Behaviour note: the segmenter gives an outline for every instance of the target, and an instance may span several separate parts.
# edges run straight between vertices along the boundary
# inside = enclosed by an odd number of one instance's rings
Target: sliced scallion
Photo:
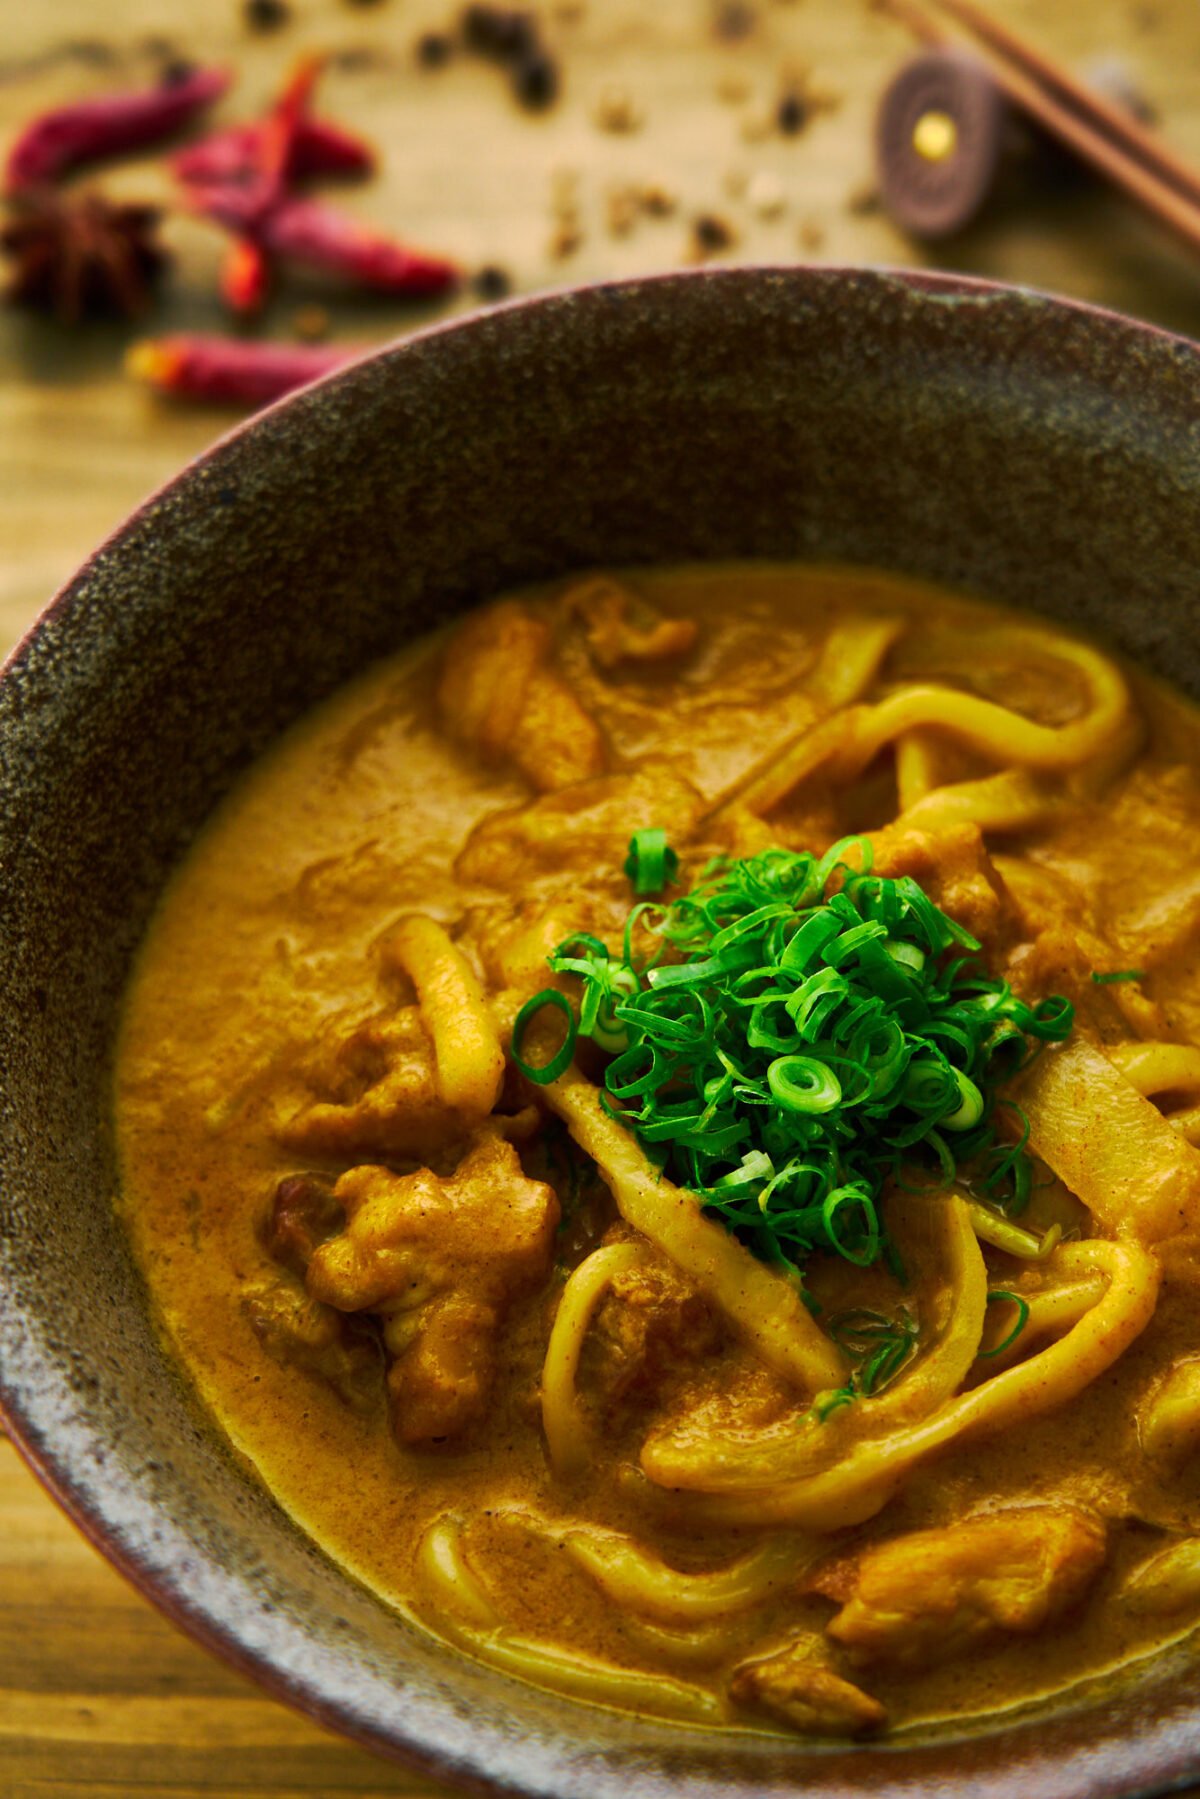
[[[1022,1333],[1029,1318],[1030,1308],[1027,1301],[1020,1296],[1008,1290],[997,1289],[987,1292],[987,1303],[1009,1303],[1017,1308],[1017,1314],[1014,1324],[1003,1340],[988,1350],[980,1350],[978,1354],[980,1359],[987,1359],[1001,1354],[1015,1343]]]
[[[574,1051],[578,1028],[570,1002],[558,989],[546,988],[534,996],[520,1008],[514,1021],[511,1052],[514,1063],[526,1078],[538,1085],[548,1084],[559,1077],[569,1065]],[[521,1047],[532,1020],[549,1007],[563,1012],[567,1024],[563,1044],[543,1065],[531,1065],[523,1057]]]
[[[578,1033],[613,1055],[605,1075],[604,1104],[638,1137],[655,1161],[765,1260],[799,1271],[815,1249],[864,1265],[894,1260],[880,1204],[888,1184],[932,1190],[956,1181],[980,1196],[977,1207],[1029,1255],[1042,1241],[1011,1222],[1033,1190],[1027,1121],[998,1089],[1047,1042],[1065,1039],[1073,1025],[1073,1007],[1057,995],[1032,1006],[983,966],[977,942],[908,877],[875,875],[869,839],[848,837],[820,857],[779,848],[710,863],[693,889],[659,905],[640,901],[628,914],[619,953],[596,938],[578,935],[560,945],[549,966],[581,982]],[[677,866],[663,833],[639,832],[631,842],[631,876],[638,891],[659,891]],[[514,1038],[518,1059],[526,1023],[543,1004],[568,1005],[554,989],[522,1008]],[[571,1052],[566,1043],[545,1067],[527,1073],[544,1082],[563,1070]]]
[[[658,828],[645,828],[635,832],[629,843],[629,853],[623,869],[633,886],[635,894],[642,897],[660,893],[667,884],[674,880],[678,870],[678,855],[668,844],[665,830]]]

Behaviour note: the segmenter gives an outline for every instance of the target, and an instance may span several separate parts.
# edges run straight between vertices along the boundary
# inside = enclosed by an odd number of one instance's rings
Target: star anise
[[[149,205],[113,203],[94,191],[73,196],[44,191],[14,199],[0,231],[0,249],[13,266],[6,294],[11,301],[50,313],[68,324],[95,315],[135,316],[147,306],[153,284],[168,259],[156,236],[160,210]]]

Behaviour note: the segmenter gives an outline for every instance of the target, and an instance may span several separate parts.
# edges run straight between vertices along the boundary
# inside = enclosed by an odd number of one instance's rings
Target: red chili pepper
[[[286,193],[299,127],[305,117],[316,82],[324,66],[325,58],[311,53],[300,60],[263,126],[259,152],[256,187],[258,203],[265,208],[279,202]]]
[[[268,259],[292,262],[341,275],[362,286],[396,294],[430,296],[443,293],[458,283],[459,271],[450,261],[417,252],[316,201],[295,197],[289,189],[305,145],[313,143],[308,107],[324,60],[312,55],[301,60],[266,120],[235,141],[227,133],[182,153],[174,163],[194,209],[226,227],[241,241],[226,263],[221,288],[235,310],[250,310],[262,302],[269,274]],[[249,161],[240,158],[243,149],[249,147]],[[235,165],[239,178],[229,178]]]
[[[308,111],[318,77],[325,66],[325,57],[311,54],[301,58],[265,121],[219,132],[181,151],[171,164],[177,177],[188,185],[234,185],[259,189],[262,204],[281,196],[288,185],[305,174],[367,172],[375,165],[372,152],[362,141],[326,122],[313,120]]]
[[[262,144],[266,126],[260,123],[225,128],[184,147],[171,160],[172,173],[185,185],[200,186],[231,184],[237,186],[249,185],[262,163]],[[289,180],[298,181],[323,176],[346,177],[370,174],[377,164],[373,150],[365,141],[329,121],[308,117],[299,121],[293,142],[292,155],[287,172]]]
[[[345,364],[361,352],[344,346],[298,346],[201,335],[180,334],[135,343],[125,355],[126,372],[160,391],[189,398],[261,406]]]
[[[354,218],[319,202],[302,198],[287,199],[261,213],[251,201],[229,190],[192,189],[192,199],[197,209],[236,233],[253,238],[272,258],[341,275],[364,287],[412,297],[438,295],[454,288],[460,279],[460,270],[452,261],[416,251],[359,223]]]
[[[360,224],[356,219],[322,203],[307,199],[289,199],[272,210],[263,221],[261,239],[266,249],[280,259],[340,274],[367,287],[398,294],[417,296],[441,294],[457,285],[461,273],[452,261],[417,251]]]
[[[240,237],[233,242],[225,256],[220,273],[220,287],[222,296],[234,312],[250,314],[260,311],[269,294],[271,279],[269,260],[259,245],[252,238]]]
[[[167,137],[224,94],[231,78],[225,70],[193,70],[148,89],[97,96],[41,115],[27,126],[10,150],[6,167],[6,186],[11,193],[50,182],[77,164],[139,148]]]

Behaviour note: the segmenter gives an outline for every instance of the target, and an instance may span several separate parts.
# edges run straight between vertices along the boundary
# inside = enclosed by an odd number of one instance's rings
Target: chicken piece
[[[437,921],[416,913],[398,921],[377,944],[382,979],[391,993],[416,990],[418,1005],[396,1004],[358,1025],[333,1045],[310,1071],[309,1083],[317,1098],[284,1123],[278,1134],[286,1147],[355,1160],[368,1155],[424,1159],[469,1136],[494,1108],[504,1080],[505,1062],[495,1018],[486,1003],[476,972],[464,953]]]
[[[502,1312],[491,1299],[452,1290],[412,1309],[387,1316],[383,1336],[392,1361],[388,1378],[396,1434],[403,1443],[441,1442],[461,1434],[483,1414],[495,1373],[495,1344]]]
[[[723,805],[705,821],[703,843],[694,846],[700,861],[717,854],[739,859],[747,858],[778,845],[829,843],[837,834],[832,804],[829,817],[818,831],[794,830],[792,820],[786,826],[763,819],[736,800]]]
[[[1157,1384],[1138,1409],[1137,1426],[1142,1449],[1149,1458],[1163,1464],[1180,1463],[1200,1448],[1200,1357],[1190,1356],[1177,1361]]]
[[[343,1228],[345,1217],[343,1209],[334,1197],[331,1183],[318,1174],[304,1173],[284,1177],[277,1185],[262,1235],[264,1246],[277,1263],[303,1278],[315,1249]]]
[[[845,1603],[827,1627],[828,1634],[849,1649],[858,1662],[886,1661],[900,1667],[918,1667],[960,1652],[977,1641],[1003,1631],[1030,1633],[1080,1599],[1106,1557],[1106,1531],[1098,1518],[1071,1506],[1035,1505],[980,1515],[953,1526],[904,1535],[818,1569],[810,1588]]]
[[[1169,1040],[1177,1035],[1162,1008],[1148,998],[1138,983],[1096,984],[1092,972],[1132,964],[1142,967],[1142,958],[1129,956],[1100,933],[1088,898],[1078,885],[1062,872],[1019,857],[997,856],[996,863],[1013,908],[1017,941],[1009,957],[1006,972],[1018,991],[1038,997],[1059,992],[1070,999],[1104,1042],[1119,1042],[1132,1031],[1136,1036]]]
[[[1041,931],[1067,924],[1073,929],[1090,929],[1093,921],[1087,898],[1077,883],[1060,871],[1018,856],[997,854],[994,860],[1012,905],[1019,937],[1032,941]]]
[[[546,668],[535,669],[524,690],[519,721],[508,743],[508,755],[537,792],[548,793],[603,773],[608,760],[601,730],[561,677]]]
[[[665,617],[646,600],[607,576],[598,576],[568,589],[561,602],[564,614],[582,619],[590,654],[600,668],[609,672],[623,661],[656,662],[684,655],[694,647],[699,627],[695,620]]]
[[[439,717],[450,736],[492,766],[503,760],[511,760],[537,791],[547,792],[602,773],[607,761],[600,729],[550,663],[552,647],[552,627],[519,602],[510,599],[472,615],[455,633],[445,655],[437,695]]]
[[[368,1156],[421,1160],[436,1156],[469,1134],[470,1122],[446,1106],[438,1090],[433,1042],[416,1005],[410,1005],[373,1015],[331,1046],[309,1071],[309,1085],[316,1097],[277,1127],[278,1140],[291,1151],[343,1160],[358,1160]]]
[[[1104,794],[1102,815],[1080,815],[1072,839],[1077,846],[1082,832],[1104,828],[1125,854],[1107,875],[1100,871],[1095,898],[1118,950],[1111,965],[1160,970],[1166,975],[1194,956],[1200,936],[1200,879],[1194,856],[1196,807],[1200,800],[1200,770],[1186,762],[1167,762],[1156,755],[1135,761],[1119,784]],[[1128,871],[1137,868],[1138,880],[1128,879]]]
[[[584,781],[522,807],[497,812],[479,822],[455,862],[456,877],[515,890],[546,875],[575,876],[575,882],[595,883],[595,870],[610,869],[623,884],[622,870],[632,833],[642,827],[666,826],[673,842],[680,843],[691,833],[704,806],[698,791],[666,765],[644,764],[631,774],[612,775]]]
[[[388,1376],[397,1435],[406,1444],[438,1440],[459,1434],[483,1412],[493,1383],[498,1332],[509,1302],[547,1277],[560,1206],[552,1186],[528,1179],[510,1142],[491,1134],[477,1143],[450,1178],[439,1178],[426,1168],[402,1177],[383,1167],[361,1166],[341,1176],[334,1191],[348,1218],[345,1231],[316,1249],[308,1268],[308,1289],[314,1298],[346,1312],[371,1311],[384,1317],[384,1341],[393,1359]]]
[[[1171,1041],[1178,1036],[1165,1009],[1147,996],[1136,981],[1100,985],[1092,980],[1093,971],[1121,966],[1122,959],[1110,943],[1085,927],[1057,924],[1040,931],[1032,943],[1017,945],[1004,971],[1018,992],[1039,997],[1051,992],[1067,997],[1104,1043],[1122,1042],[1132,1033],[1148,1040]]]
[[[584,1354],[580,1383],[609,1419],[626,1406],[639,1407],[654,1402],[664,1381],[673,1369],[690,1368],[719,1350],[725,1338],[719,1317],[695,1287],[663,1257],[648,1249],[644,1262],[615,1276],[596,1315]],[[621,1240],[625,1233],[609,1233],[607,1240]]]
[[[992,944],[1013,921],[1013,909],[1003,882],[986,850],[979,827],[964,824],[935,833],[899,826],[886,826],[871,835],[874,852],[873,873],[895,879],[906,875],[914,878],[939,907],[985,946]]]
[[[382,1389],[380,1348],[361,1327],[356,1331],[337,1310],[312,1298],[294,1281],[280,1276],[246,1284],[240,1300],[256,1336],[274,1360],[300,1369],[326,1382],[346,1405],[357,1411],[369,1410]]]
[[[731,1676],[729,1691],[734,1703],[769,1713],[806,1734],[859,1736],[882,1729],[886,1722],[886,1710],[877,1700],[814,1658],[815,1644],[809,1639],[802,1638],[778,1653],[742,1664]]]
[[[1200,1597],[1200,1539],[1184,1538],[1172,1544],[1141,1564],[1126,1578],[1121,1587],[1121,1598],[1127,1609],[1136,1614],[1155,1616],[1169,1616],[1194,1605]]]

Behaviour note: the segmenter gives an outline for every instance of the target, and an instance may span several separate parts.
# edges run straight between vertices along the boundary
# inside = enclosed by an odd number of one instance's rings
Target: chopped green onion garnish
[[[512,1058],[519,1071],[528,1079],[538,1085],[545,1085],[558,1078],[571,1062],[578,1030],[570,1002],[559,990],[546,987],[522,1006],[515,1018],[512,1036]],[[528,1063],[521,1054],[521,1046],[531,1020],[548,1007],[558,1009],[565,1015],[566,1033],[563,1043],[555,1054],[544,1064],[537,1066]]]
[[[837,843],[821,858],[776,847],[745,859],[712,861],[695,887],[668,903],[633,907],[618,951],[580,935],[560,945],[549,966],[581,980],[578,1032],[614,1055],[606,1070],[604,1099],[674,1182],[690,1190],[764,1260],[798,1269],[819,1248],[864,1267],[891,1255],[880,1207],[887,1184],[944,1186],[958,1179],[988,1202],[979,1210],[1002,1224],[1026,1205],[1032,1185],[1025,1118],[998,1091],[1046,1043],[1069,1035],[1074,1009],[1060,996],[1029,1005],[982,966],[978,943],[937,907],[912,878],[874,875],[870,842],[857,836]],[[632,840],[629,872],[639,893],[670,878],[663,832],[638,831]],[[861,1374],[855,1392],[875,1391],[887,1372],[887,1359]],[[567,1003],[550,989],[521,1011],[514,1040],[519,1048],[523,1019],[544,1003]],[[1042,1240],[1010,1225],[1026,1256],[1042,1249]],[[569,1054],[567,1046],[534,1080],[552,1080]]]
[[[636,831],[630,841],[628,857],[624,865],[624,872],[631,882],[636,894],[641,897],[660,893],[665,885],[673,880],[678,870],[678,855],[667,843],[666,832],[658,828],[647,828]]]
[[[983,1097],[978,1087],[960,1071],[956,1069],[953,1074],[961,1096],[961,1103],[957,1110],[943,1120],[944,1128],[952,1130],[966,1130],[977,1124],[983,1115],[984,1105]]]
[[[771,1062],[767,1070],[768,1087],[778,1102],[788,1113],[817,1114],[827,1112],[838,1106],[842,1099],[842,1089],[831,1069],[815,1058],[804,1056],[782,1056]]]
[[[977,1353],[982,1360],[999,1355],[1012,1346],[1023,1332],[1029,1316],[1030,1309],[1028,1303],[1020,1296],[1007,1290],[992,1290],[987,1293],[987,1303],[1009,1303],[1017,1307],[1017,1316],[1014,1325],[1002,1341],[989,1350],[981,1350]]]
[[[1097,984],[1109,984],[1123,982],[1143,981],[1146,977],[1146,971],[1139,969],[1127,969],[1103,973],[1093,971],[1091,975],[1092,981]]]
[[[836,1410],[848,1404],[852,1404],[857,1396],[854,1386],[849,1384],[821,1395],[816,1399],[813,1409],[819,1421],[823,1423]]]
[[[879,1392],[896,1377],[916,1351],[919,1335],[916,1323],[903,1307],[894,1319],[870,1309],[861,1308],[835,1315],[829,1322],[829,1334],[855,1366],[847,1385],[821,1395],[813,1406],[818,1420],[824,1422],[833,1411],[861,1396],[869,1397]]]

